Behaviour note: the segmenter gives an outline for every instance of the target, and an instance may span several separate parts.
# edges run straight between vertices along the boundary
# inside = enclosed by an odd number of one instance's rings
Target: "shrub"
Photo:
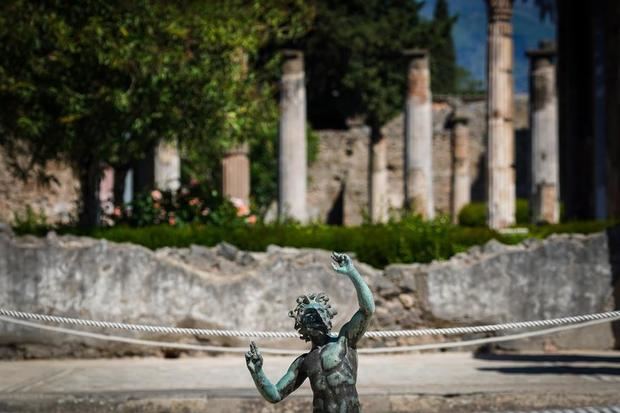
[[[178,227],[163,225],[134,228],[123,226],[96,229],[87,235],[119,242],[132,242],[153,249],[169,246],[180,247],[187,247],[193,244],[212,246],[224,240],[244,250],[263,251],[271,244],[301,248],[318,248],[330,250],[353,252],[359,260],[377,267],[383,267],[391,263],[426,262],[450,258],[454,254],[496,238],[505,243],[513,243],[522,240],[525,236],[515,237],[502,236],[484,227],[470,228],[451,225],[445,217],[432,221],[424,221],[417,217],[406,217],[402,221],[385,224],[367,224],[356,227],[340,227],[318,224],[305,226],[293,223],[258,224],[251,226],[211,225],[195,224]]]
[[[177,192],[155,190],[137,195],[133,202],[122,207],[117,207],[102,220],[109,226],[122,225],[134,227],[141,227],[165,224],[172,226],[181,226],[193,223],[230,226],[235,225],[241,225],[254,222],[255,218],[251,213],[249,206],[237,199],[225,199],[216,191],[210,191],[197,183],[187,186],[182,186]]]
[[[49,227],[47,222],[47,218],[42,208],[36,213],[33,208],[28,204],[23,214],[16,212],[14,214],[14,220],[13,229],[18,235],[26,234],[43,235],[47,232]]]
[[[460,225],[471,227],[481,227],[486,226],[486,219],[487,213],[486,208],[486,204],[481,202],[473,202],[464,206],[460,211],[458,215],[458,221]]]
[[[472,202],[472,203],[465,205],[458,214],[458,220],[460,225],[472,227],[479,227],[487,225],[487,208],[486,203],[480,202]],[[520,225],[528,225],[530,220],[529,200],[520,198],[516,200],[516,223]]]
[[[193,244],[207,246],[213,246],[223,241],[229,242],[244,250],[263,251],[271,244],[301,248],[316,248],[354,253],[358,260],[380,268],[393,263],[427,262],[446,259],[473,246],[483,244],[492,239],[508,244],[515,244],[529,237],[543,238],[554,233],[589,233],[601,231],[615,223],[611,221],[591,222],[573,222],[553,225],[529,226],[530,234],[503,235],[484,227],[470,227],[451,225],[445,216],[432,221],[425,221],[415,216],[405,216],[401,221],[393,221],[386,224],[366,224],[355,227],[341,227],[322,224],[304,225],[292,222],[267,224],[260,222],[250,226],[237,217],[229,219],[223,214],[221,219],[204,222],[192,222],[182,225],[163,224],[134,227],[125,224],[88,230],[79,230],[74,227],[57,228],[57,232],[102,238],[117,242],[129,242],[153,249],[165,247],[188,247]],[[41,225],[23,225],[21,233],[28,232],[41,234]]]
[[[516,200],[516,223],[520,225],[526,225],[530,223],[530,214],[529,201],[526,199],[520,198]]]
[[[123,226],[104,228],[81,234],[118,242],[130,242],[154,249],[164,247],[187,247],[193,244],[213,246],[224,240],[244,250],[263,251],[271,244],[301,248],[317,248],[329,250],[353,252],[360,261],[381,268],[392,263],[427,262],[446,259],[475,245],[481,245],[494,238],[505,244],[515,244],[529,237],[542,238],[554,233],[591,233],[601,231],[615,223],[610,221],[596,222],[579,222],[542,226],[530,226],[530,234],[503,235],[484,227],[467,227],[451,225],[445,217],[429,222],[416,217],[405,217],[402,221],[383,224],[367,224],[355,227],[341,227],[318,224],[304,226],[299,224],[287,223],[244,225],[230,225],[194,224],[177,227],[162,225],[134,228]]]

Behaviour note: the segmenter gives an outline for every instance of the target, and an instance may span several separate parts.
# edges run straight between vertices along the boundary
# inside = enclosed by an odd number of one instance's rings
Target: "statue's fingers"
[[[255,358],[259,358],[261,357],[260,352],[256,345],[257,344],[254,344],[252,350],[252,352]]]

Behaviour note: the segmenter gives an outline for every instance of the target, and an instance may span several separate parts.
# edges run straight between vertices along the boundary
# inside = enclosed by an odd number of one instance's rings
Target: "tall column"
[[[369,214],[372,223],[383,223],[388,221],[388,210],[389,206],[388,201],[388,182],[387,159],[387,142],[385,137],[381,131],[381,127],[378,125],[371,127],[370,143],[369,152],[370,150],[369,181]]]
[[[222,161],[222,193],[227,198],[235,198],[243,201],[244,205],[249,205],[250,187],[250,165],[248,155],[248,144],[241,144],[226,152]]]
[[[279,218],[291,218],[301,222],[307,219],[306,204],[307,171],[306,144],[306,99],[304,77],[303,52],[294,50],[288,50],[283,53],[284,57],[283,72],[280,87],[279,161],[279,189],[278,212]]]
[[[450,120],[450,124],[452,129],[452,143],[453,167],[451,199],[451,214],[453,223],[458,223],[458,215],[461,209],[470,202],[470,187],[469,136],[468,117],[457,109],[453,114]]]
[[[180,188],[181,168],[180,158],[177,144],[175,143],[160,141],[155,149],[154,158],[154,179],[156,188],[164,190],[176,191]]]
[[[515,223],[515,210],[516,192],[514,163],[513,90],[513,47],[511,19],[513,0],[487,0],[488,22],[488,53],[487,136],[487,181],[488,223],[489,227],[496,229],[507,227]]]
[[[532,144],[532,177],[530,205],[533,223],[545,222],[550,223],[557,223],[559,219],[559,176],[558,115],[555,65],[553,61],[555,54],[555,49],[553,44],[541,42],[540,49],[526,52],[530,59],[530,124]]]
[[[434,217],[432,156],[432,140],[433,136],[432,115],[432,100],[430,86],[429,56],[427,50],[409,50],[404,53],[411,58],[408,70],[408,86],[405,111],[405,156],[404,161],[405,167],[404,190],[406,207],[426,218],[430,219]]]

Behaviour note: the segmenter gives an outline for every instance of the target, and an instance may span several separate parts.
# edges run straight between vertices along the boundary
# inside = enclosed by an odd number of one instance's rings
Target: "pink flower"
[[[190,181],[190,186],[195,186],[199,184],[199,181],[195,178],[191,178]]]
[[[176,221],[174,216],[170,216],[168,219],[168,224],[172,226],[175,225]]]
[[[203,216],[207,216],[210,212],[209,208],[205,208],[201,211],[201,215]]]
[[[246,218],[246,222],[250,224],[255,224],[257,222],[257,218],[256,215],[250,215]]]
[[[158,201],[162,199],[162,195],[160,191],[158,190],[154,190],[151,192],[151,196],[154,201]]]
[[[200,204],[200,200],[197,198],[194,198],[190,199],[188,203],[189,203],[190,206],[195,206],[199,204]]]
[[[230,197],[230,202],[234,205],[237,210],[237,216],[241,217],[247,215],[251,212],[249,208],[242,199],[233,197],[231,199]]]
[[[120,217],[122,215],[122,211],[120,207],[118,206],[116,206],[113,211],[113,215],[116,217]]]

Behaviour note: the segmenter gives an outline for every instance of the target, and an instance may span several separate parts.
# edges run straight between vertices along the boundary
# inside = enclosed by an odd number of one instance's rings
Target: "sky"
[[[458,64],[471,72],[474,78],[485,81],[486,73],[486,45],[487,29],[485,0],[448,0],[450,14],[459,16],[452,33],[455,44]],[[534,0],[515,0],[513,12],[513,35],[515,55],[514,79],[516,93],[528,93],[528,59],[525,55],[526,50],[536,48],[540,40],[555,40],[555,23],[548,17],[541,21],[539,10]],[[421,13],[425,17],[431,20],[436,0],[425,0]]]

